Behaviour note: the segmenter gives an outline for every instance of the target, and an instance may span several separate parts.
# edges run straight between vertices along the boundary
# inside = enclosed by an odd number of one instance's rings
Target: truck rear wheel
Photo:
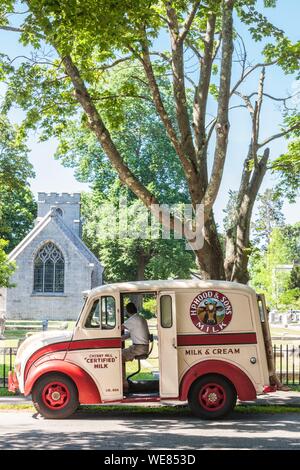
[[[221,376],[216,374],[210,374],[196,380],[189,391],[188,402],[192,413],[198,417],[205,419],[216,419],[224,417],[234,409],[236,402],[237,396],[235,388],[231,383]]]
[[[62,374],[51,373],[43,376],[35,383],[32,392],[32,400],[37,411],[46,418],[51,419],[63,419],[68,417],[75,412],[79,405],[77,388],[70,378]]]

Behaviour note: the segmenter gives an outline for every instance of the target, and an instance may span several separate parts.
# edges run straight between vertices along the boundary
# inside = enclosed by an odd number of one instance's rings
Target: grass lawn
[[[0,347],[17,347],[18,345],[19,339],[24,339],[27,332],[34,333],[39,333],[43,330],[38,330],[34,331],[26,329],[26,322],[32,323],[30,320],[26,321],[22,321],[22,327],[24,324],[24,329],[5,329],[5,340],[0,340]],[[60,321],[62,322],[54,321],[49,321],[48,325],[49,329],[48,331],[54,330],[61,323],[62,325],[66,323],[68,324],[67,330],[73,330],[76,322],[74,321]]]
[[[300,339],[300,327],[298,328],[290,328],[274,327],[270,327],[271,335],[272,337],[277,336],[285,335],[286,336],[299,336],[299,341]]]

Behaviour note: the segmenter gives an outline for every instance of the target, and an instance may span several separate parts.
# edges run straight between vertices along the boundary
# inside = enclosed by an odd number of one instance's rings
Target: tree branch
[[[254,114],[254,109],[250,100],[248,96],[241,93],[237,91],[235,91],[234,94],[240,97],[244,101],[247,108],[251,116],[255,115]]]
[[[284,98],[275,97],[269,94],[264,92],[263,95],[263,96],[275,101],[279,102],[283,102],[285,108],[288,109],[286,105],[286,101],[293,98],[298,95],[299,95],[300,92],[299,91],[295,93]],[[254,92],[249,95],[248,96],[249,99],[257,94],[257,92]]]
[[[148,48],[147,37],[141,42],[142,52],[142,58],[139,57],[143,65],[146,76],[148,80],[148,85],[150,89],[152,96],[153,101],[157,111],[160,117],[172,144],[176,152],[179,157],[187,177],[188,182],[190,181],[194,171],[192,164],[186,156],[183,147],[179,141],[170,119],[167,112],[165,108],[161,97],[160,92],[154,73],[150,57],[149,46]]]
[[[263,67],[260,75],[258,89],[258,98],[256,102],[252,119],[252,146],[253,160],[256,168],[258,164],[257,156],[258,142],[259,135],[260,119],[260,115],[262,104],[263,98],[263,94],[265,75],[265,68]]]
[[[188,111],[184,76],[185,78],[184,65],[184,54],[183,41],[178,40],[179,30],[176,13],[170,2],[166,2],[166,10],[169,21],[169,31],[171,40],[172,58],[173,86],[173,91],[176,108],[177,121],[181,137],[181,144],[191,163],[196,167],[196,155],[193,140],[189,115]]]
[[[77,68],[74,64],[70,56],[65,56],[62,61],[66,72],[73,84],[75,96],[87,115],[90,129],[94,132],[114,167],[118,173],[120,180],[128,186],[138,198],[142,200],[144,204],[148,207],[157,202],[153,194],[146,188],[139,181],[130,170],[124,162],[111,137],[109,132],[105,126],[103,121],[98,111],[93,103],[93,101],[83,81]]]
[[[133,57],[131,56],[125,56],[127,57],[123,57],[116,60],[113,63],[109,64],[105,64],[101,66],[98,68],[96,69],[105,70],[111,68],[119,64],[120,63],[130,60]]]
[[[108,99],[127,98],[136,98],[145,100],[153,104],[153,100],[148,97],[144,95],[140,95],[124,94],[121,94],[117,95],[113,95],[99,96],[99,97],[91,95],[91,99],[94,101],[99,101]]]
[[[251,67],[250,68],[247,72],[244,73],[236,83],[232,89],[230,93],[230,96],[232,96],[240,85],[252,72],[258,68],[262,67],[266,67],[274,65],[279,61],[277,59],[268,63],[259,63]]]
[[[201,1],[197,0],[198,1],[195,1],[192,7],[191,11],[185,21],[183,27],[183,29],[179,36],[178,40],[182,42],[184,41],[191,27],[192,23],[199,8]]]
[[[296,130],[300,129],[300,124],[296,124],[292,126],[284,131],[281,132],[273,135],[269,137],[262,142],[258,144],[258,148],[264,147],[266,145],[270,142],[274,140],[282,137],[286,135],[295,130]]]
[[[207,169],[203,168],[207,164],[202,160],[205,158],[206,138],[205,124],[207,103],[208,98],[213,58],[214,37],[216,20],[216,16],[211,14],[207,21],[206,33],[204,41],[204,53],[203,58],[201,61],[200,74],[198,86],[195,92],[193,110],[193,124],[195,136],[195,142],[197,157],[197,161],[200,171],[206,179],[205,186],[207,185]]]
[[[0,29],[7,31],[16,32],[21,33],[25,31],[20,28],[15,27],[7,25],[2,25],[1,24]]]
[[[204,209],[204,220],[207,220],[218,193],[222,177],[227,150],[229,127],[228,113],[230,94],[231,71],[232,67],[233,41],[233,10],[234,0],[225,0],[223,7],[222,24],[223,37],[219,92],[216,128],[216,144],[214,156],[214,160],[210,180],[203,199]]]

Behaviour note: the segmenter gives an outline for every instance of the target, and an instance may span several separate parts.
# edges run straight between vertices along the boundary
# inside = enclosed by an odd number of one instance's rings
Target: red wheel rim
[[[51,382],[46,385],[43,390],[42,394],[42,398],[44,403],[47,407],[51,409],[56,410],[63,408],[67,405],[70,399],[70,393],[68,387],[64,383],[58,382]]]
[[[216,411],[220,409],[224,406],[226,399],[226,393],[223,387],[216,383],[209,383],[204,385],[201,389],[199,393],[199,400],[203,408],[208,411]]]

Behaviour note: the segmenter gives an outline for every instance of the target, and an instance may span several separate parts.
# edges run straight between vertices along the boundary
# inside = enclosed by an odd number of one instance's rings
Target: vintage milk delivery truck
[[[82,404],[113,404],[151,402],[187,402],[195,416],[208,419],[222,418],[234,408],[237,398],[242,401],[255,400],[257,395],[270,390],[270,377],[263,331],[268,322],[263,297],[257,295],[250,287],[236,283],[220,281],[180,280],[119,283],[101,286],[88,292],[74,331],[51,331],[32,335],[21,344],[17,353],[14,370],[9,373],[9,391],[18,389],[26,396],[31,395],[37,411],[47,418],[67,418]],[[122,326],[126,301],[138,296],[153,296],[156,300],[157,316],[157,334],[159,373],[154,380],[129,380],[130,388],[123,394],[122,359]],[[145,355],[137,358],[139,365],[141,359],[151,360]]]

